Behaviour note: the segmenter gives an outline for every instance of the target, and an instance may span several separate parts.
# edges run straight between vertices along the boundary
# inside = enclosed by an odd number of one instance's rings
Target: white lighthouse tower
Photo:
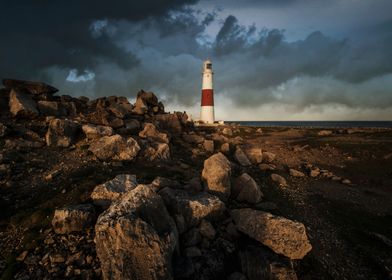
[[[203,65],[202,80],[202,88],[201,107],[201,111],[200,120],[205,123],[213,124],[215,120],[214,112],[214,108],[213,85],[213,77],[212,64],[210,60],[206,60]]]

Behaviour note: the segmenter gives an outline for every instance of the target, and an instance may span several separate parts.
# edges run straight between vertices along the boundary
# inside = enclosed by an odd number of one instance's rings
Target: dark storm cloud
[[[165,0],[157,1],[153,0],[135,1],[118,0],[110,1],[83,0],[59,1],[1,0],[0,5],[1,9],[0,28],[2,38],[0,46],[0,77],[9,76],[21,78],[38,78],[40,70],[48,67],[75,68],[81,71],[88,69],[94,70],[102,61],[115,64],[124,69],[137,65],[138,61],[135,55],[122,49],[110,38],[110,34],[103,32],[97,37],[92,37],[91,26],[94,21],[106,19],[113,20],[125,20],[133,22],[150,17],[158,17],[166,15],[170,10],[181,8],[185,4],[191,4],[196,0]]]

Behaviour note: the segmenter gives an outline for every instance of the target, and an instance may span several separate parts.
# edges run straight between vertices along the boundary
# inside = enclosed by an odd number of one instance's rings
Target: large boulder
[[[233,181],[232,188],[232,196],[236,198],[236,200],[240,201],[241,202],[256,203],[260,202],[263,196],[263,194],[261,191],[259,186],[254,180],[251,176],[246,173],[243,173],[242,175],[238,177]]]
[[[288,185],[286,179],[282,176],[278,174],[271,174],[271,180],[275,182],[280,186],[283,187],[287,187]]]
[[[110,180],[95,187],[91,195],[91,197],[95,205],[104,207],[108,207],[114,201],[118,199],[125,193],[130,191],[135,188],[138,184],[135,175],[125,174],[121,174]]]
[[[145,123],[143,130],[139,132],[139,137],[148,139],[149,140],[165,143],[169,143],[169,138],[167,134],[159,132],[153,123]]]
[[[89,148],[89,152],[90,151],[99,159],[104,161],[113,160],[117,160],[121,161],[125,160],[129,161],[134,159],[137,155],[140,150],[140,146],[138,144],[136,140],[131,137],[126,139],[117,134],[112,136],[105,136],[92,143]]]
[[[137,97],[135,105],[134,103],[133,113],[140,115],[143,115],[149,112],[158,113],[164,113],[163,106],[160,106],[158,99],[153,92],[146,92],[142,90],[138,92]]]
[[[38,109],[41,115],[48,116],[59,116],[66,115],[67,112],[64,107],[63,109],[58,102],[54,101],[49,101],[41,100],[37,102]]]
[[[244,149],[243,150],[247,157],[250,161],[251,163],[255,164],[259,164],[261,163],[263,159],[263,155],[262,150],[261,148],[253,147],[244,147]]]
[[[291,259],[302,259],[312,248],[312,247],[306,234],[305,226],[301,223],[277,216],[271,214],[266,212],[246,208],[244,209],[236,209],[231,211],[231,215],[239,231],[240,231],[260,242],[271,249],[278,254],[281,254]]]
[[[174,222],[170,216],[160,196],[153,191],[148,186],[140,185],[126,194],[119,200],[112,204],[112,206],[100,215],[96,224],[95,229],[96,252],[100,260],[103,279],[116,279],[120,280],[125,279],[142,280],[153,279],[172,279],[172,270],[171,263],[172,255],[178,243],[178,233]]]
[[[80,204],[82,205],[77,205],[65,207],[55,210],[54,216],[52,220],[52,224],[54,231],[58,234],[65,234],[73,232],[77,232],[82,231],[93,224],[95,217],[95,211],[93,206],[89,204]]]
[[[185,227],[187,228],[198,225],[203,219],[210,220],[216,220],[222,218],[224,214],[225,208],[225,204],[217,197],[208,193],[202,192],[195,194],[189,194],[187,191],[169,188],[163,188],[159,193],[162,197],[164,201],[166,206],[172,215],[179,215],[183,216],[185,223]]]
[[[204,161],[204,167],[202,173],[202,179],[205,183],[205,187],[207,192],[211,193],[218,196],[221,200],[225,201],[229,198],[231,191],[231,184],[230,180],[231,172],[231,165],[229,160],[221,153],[218,153],[213,155]]]
[[[240,147],[237,147],[234,154],[234,157],[239,164],[243,166],[250,166],[251,164],[251,163],[246,155]]]
[[[59,90],[51,86],[41,82],[26,81],[13,79],[3,79],[3,85],[8,89],[12,89],[23,90],[28,92],[32,94],[53,94],[57,92]]]
[[[204,142],[205,140],[205,138],[204,137],[193,133],[191,134],[184,133],[182,136],[182,137],[187,143],[196,144],[200,144]]]
[[[38,111],[35,103],[31,95],[23,91],[14,89],[10,91],[9,103],[10,111],[13,117],[22,117],[27,118],[34,117],[38,115]]]
[[[74,143],[78,135],[80,129],[80,125],[76,122],[64,119],[52,119],[49,124],[47,132],[45,136],[46,142],[48,146],[67,147]]]
[[[159,127],[165,130],[176,133],[181,133],[182,131],[182,127],[181,122],[177,114],[175,113],[173,114],[162,114],[156,115],[151,119],[156,123],[157,123]]]
[[[88,139],[96,139],[105,136],[109,136],[113,135],[113,129],[109,126],[94,125],[90,124],[86,124],[82,126],[82,129]]]

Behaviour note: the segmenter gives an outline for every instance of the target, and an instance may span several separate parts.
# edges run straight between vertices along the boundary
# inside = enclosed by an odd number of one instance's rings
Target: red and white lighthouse
[[[215,119],[214,112],[214,108],[213,85],[213,77],[212,64],[210,60],[206,60],[203,65],[202,80],[202,88],[201,107],[201,111],[200,120],[205,123],[214,123]]]

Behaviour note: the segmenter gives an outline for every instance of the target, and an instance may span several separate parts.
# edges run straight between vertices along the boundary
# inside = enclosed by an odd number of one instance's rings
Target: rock
[[[60,108],[59,103],[54,101],[47,101],[41,100],[37,102],[38,109],[41,115],[48,116],[59,116],[66,115],[66,111],[62,108]]]
[[[45,136],[47,146],[68,147],[76,141],[80,127],[78,123],[69,120],[59,119],[52,119],[49,124],[47,132]]]
[[[256,133],[262,134],[263,132],[261,128],[258,128],[256,131]]]
[[[130,191],[135,188],[138,184],[135,175],[125,174],[120,174],[113,179],[102,184],[96,186],[91,194],[91,199],[93,200],[94,204],[100,206],[105,207],[109,207],[112,202],[118,199],[125,193]]]
[[[90,124],[86,124],[82,126],[82,129],[88,139],[96,139],[105,136],[109,136],[113,135],[113,129],[109,126],[94,125]]]
[[[351,185],[351,181],[348,179],[344,179],[343,181],[342,179],[342,183],[347,185]]]
[[[202,254],[199,248],[195,247],[189,247],[185,249],[185,256],[191,258],[198,257],[202,256]]]
[[[220,151],[225,154],[228,155],[230,152],[230,145],[229,143],[225,143],[221,145]]]
[[[93,206],[89,204],[82,204],[78,205],[70,206],[55,210],[54,216],[52,220],[52,224],[54,231],[58,234],[65,234],[73,232],[77,232],[85,230],[87,227],[91,226],[94,221],[95,217],[95,211]]]
[[[234,154],[234,157],[239,164],[243,166],[250,166],[251,164],[251,163],[246,155],[240,147],[237,147]]]
[[[212,224],[208,221],[203,219],[200,224],[200,234],[210,240],[214,239],[216,232]]]
[[[6,136],[6,135],[8,131],[7,127],[2,123],[0,123],[0,138]]]
[[[274,153],[270,152],[263,152],[262,156],[263,162],[264,163],[271,163],[275,160],[276,156]]]
[[[259,169],[264,172],[267,171],[272,171],[276,169],[276,166],[272,164],[269,164],[263,163],[259,165]]]
[[[188,247],[191,246],[195,246],[199,244],[202,240],[201,233],[200,235],[200,230],[197,228],[191,228],[189,231],[182,235],[183,243],[183,245]]]
[[[305,177],[305,174],[302,172],[294,169],[290,169],[289,172],[290,176],[295,177]]]
[[[17,257],[16,258],[17,261],[22,262],[24,261],[28,253],[28,251],[24,250],[26,251],[24,251]]]
[[[199,176],[195,176],[197,177],[194,177],[190,180],[188,182],[185,186],[184,189],[186,189],[195,192],[199,192],[203,190],[202,184]]]
[[[162,189],[167,187],[177,189],[181,188],[182,186],[180,183],[174,180],[168,178],[162,177],[159,176],[154,179],[149,186],[153,190],[156,192],[157,192]]]
[[[262,162],[263,158],[263,156],[262,149],[260,148],[250,147],[252,148],[244,148],[243,150],[247,157],[253,165],[254,164],[259,164]]]
[[[146,148],[143,153],[144,158],[145,158],[149,161],[162,160],[166,160],[170,159],[170,148],[168,144],[167,143],[163,143],[155,142],[156,143],[152,143],[147,147]]]
[[[138,145],[137,141],[130,137],[126,139],[117,134],[112,136],[105,136],[94,142],[90,145],[89,150],[99,159],[104,161],[113,160],[133,160],[137,155],[140,150],[140,146]]]
[[[246,173],[243,173],[243,174],[235,179],[232,185],[232,194],[236,199],[237,200],[242,202],[255,203],[253,204],[260,202],[263,196],[259,186],[254,180],[251,176]]]
[[[225,204],[217,197],[213,195],[206,193],[202,192],[192,195],[187,192],[183,190],[176,190],[168,188],[163,188],[159,193],[162,197],[164,201],[167,208],[172,215],[183,215],[186,224],[186,228],[198,225],[203,219],[212,220],[216,220],[223,217],[225,209]]]
[[[49,259],[52,264],[57,263],[64,263],[65,261],[65,259],[63,255],[59,254],[51,254],[50,256],[49,254]]]
[[[110,112],[116,117],[120,119],[123,119],[131,114],[133,110],[133,106],[127,101],[129,100],[126,100],[122,102],[121,103],[117,101],[118,102],[112,102],[107,109]]]
[[[238,145],[242,145],[244,141],[242,137],[238,136],[236,136],[236,137],[230,140],[230,143],[235,146]]]
[[[221,153],[218,153],[213,155],[204,161],[204,167],[202,173],[202,179],[205,183],[205,187],[206,191],[213,194],[217,196],[225,202],[229,197],[231,192],[231,184],[230,180],[231,174],[231,165],[228,159]]]
[[[232,129],[226,127],[226,128],[223,129],[222,132],[224,135],[231,136],[233,135],[233,133]]]
[[[320,169],[318,168],[314,168],[316,169],[311,169],[309,175],[309,176],[313,178],[319,176],[320,174]]]
[[[218,133],[214,133],[211,135],[211,139],[217,142],[222,143],[228,143],[229,141],[230,140],[226,137]]]
[[[156,128],[154,124],[150,123],[145,123],[143,130],[140,133],[139,131],[139,136],[142,138],[147,138],[147,139],[159,142],[165,143],[169,143],[169,139],[167,134],[163,133],[160,133]]]
[[[38,110],[37,110],[35,102],[33,100],[31,95],[22,91],[13,89],[10,93],[9,101],[9,105],[11,114],[15,117],[30,118],[36,117],[38,114]]]
[[[288,186],[286,179],[284,177],[277,174],[271,174],[271,178],[274,182],[278,183],[279,186],[286,187]]]
[[[32,94],[53,94],[59,91],[55,88],[54,87],[41,82],[25,81],[21,80],[9,79],[3,79],[3,85],[8,89],[13,89],[24,90]]]
[[[235,272],[231,274],[230,274],[227,279],[228,280],[247,280],[247,279],[245,275],[239,272]]]
[[[212,140],[204,140],[203,145],[204,148],[207,152],[212,153],[214,152],[214,141]]]
[[[181,133],[182,131],[182,125],[180,120],[177,114],[175,113],[173,114],[161,114],[153,116],[152,120],[156,123],[158,124],[159,128],[175,133]]]
[[[202,136],[195,134],[188,134],[184,133],[182,136],[182,137],[187,143],[196,144],[200,144],[204,142],[205,140],[206,139]]]
[[[302,259],[312,248],[310,243],[306,234],[305,226],[301,223],[297,222],[265,212],[247,208],[245,209],[240,209],[232,210],[231,214],[238,229],[240,231],[260,242],[271,249],[278,254],[281,254],[291,259]]]
[[[148,186],[140,185],[126,194],[119,200],[113,203],[110,208],[101,214],[98,219],[95,229],[96,252],[101,264],[102,275],[103,279],[172,279],[171,271],[172,271],[171,263],[172,255],[178,243],[178,235],[175,224],[166,209],[160,196],[153,191]]]
[[[259,203],[255,205],[254,206],[255,209],[265,211],[273,211],[278,209],[278,205],[277,207],[276,203],[272,202],[263,202]]]
[[[322,130],[318,132],[318,136],[328,136],[332,135],[333,132],[329,130]]]
[[[124,127],[121,128],[117,131],[121,134],[136,134],[140,131],[141,127],[141,125],[139,121],[135,119],[128,119],[124,120]]]

